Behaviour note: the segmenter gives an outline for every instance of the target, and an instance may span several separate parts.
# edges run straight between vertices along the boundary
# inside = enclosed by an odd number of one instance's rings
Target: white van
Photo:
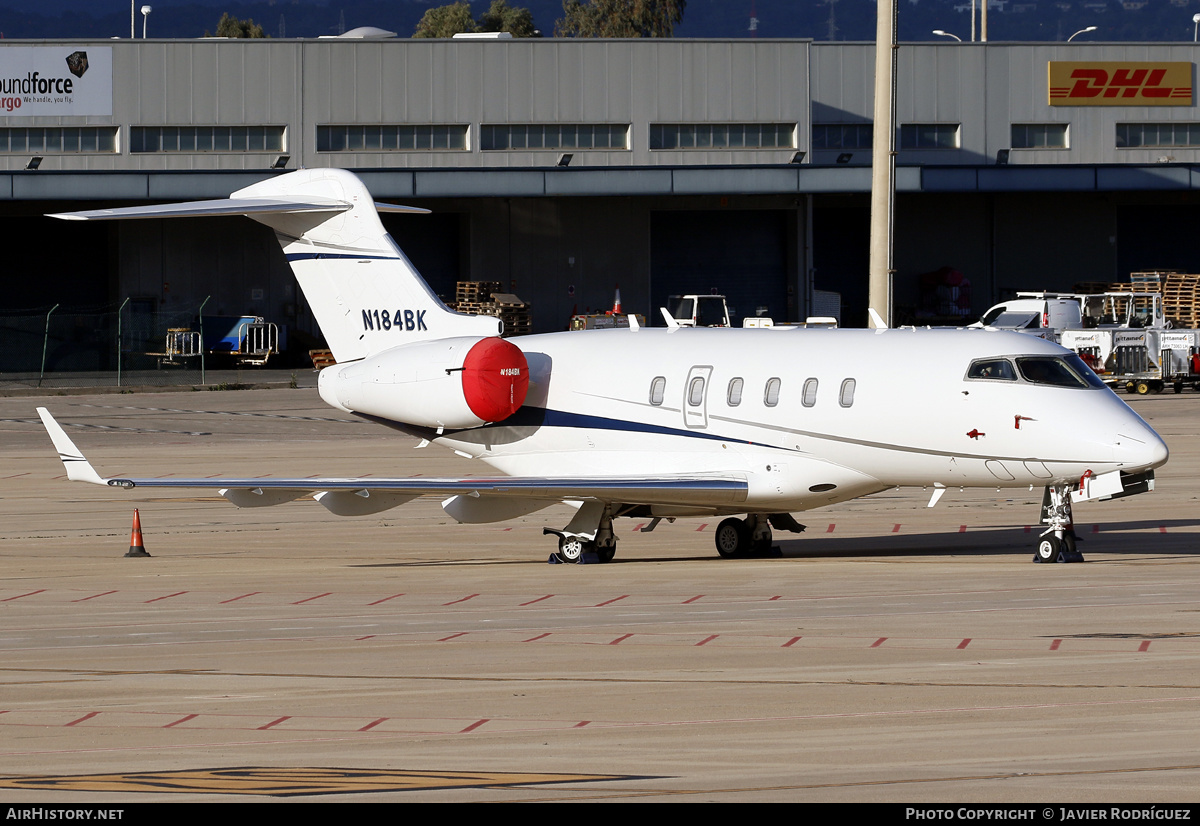
[[[1021,330],[1079,328],[1083,326],[1081,303],[1076,299],[1019,297],[996,305],[987,310],[980,320],[971,326]]]

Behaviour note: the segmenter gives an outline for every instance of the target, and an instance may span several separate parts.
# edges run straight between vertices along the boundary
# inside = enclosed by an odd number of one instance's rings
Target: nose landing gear
[[[1045,487],[1041,510],[1041,523],[1047,526],[1040,536],[1033,559],[1036,563],[1071,562],[1083,562],[1084,558],[1077,548],[1078,540],[1074,532],[1070,493],[1071,485],[1057,484]]]

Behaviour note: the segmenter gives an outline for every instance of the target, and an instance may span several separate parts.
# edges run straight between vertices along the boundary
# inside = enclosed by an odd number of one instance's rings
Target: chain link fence
[[[51,388],[86,386],[161,386],[205,384],[206,372],[213,368],[212,357],[204,352],[203,304],[154,306],[152,302],[128,299],[119,306],[81,309],[40,308],[0,314],[0,387],[21,386]]]

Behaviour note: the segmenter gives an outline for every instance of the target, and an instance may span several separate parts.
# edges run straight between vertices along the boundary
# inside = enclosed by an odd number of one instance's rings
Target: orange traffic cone
[[[135,508],[133,517],[131,543],[128,551],[125,557],[148,557],[150,556],[145,549],[143,542],[139,511]]]

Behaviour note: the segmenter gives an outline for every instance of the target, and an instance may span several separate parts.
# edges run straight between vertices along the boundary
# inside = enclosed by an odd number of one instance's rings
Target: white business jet
[[[376,514],[422,495],[444,496],[443,509],[459,522],[480,523],[509,520],[566,500],[579,508],[567,526],[544,531],[558,536],[557,556],[564,561],[610,561],[616,551],[615,517],[658,520],[684,516],[725,516],[714,534],[719,555],[730,557],[769,550],[773,530],[803,530],[791,514],[901,486],[933,488],[931,507],[948,487],[1045,488],[1037,560],[1077,559],[1071,513],[1072,502],[1120,497],[1153,489],[1153,469],[1167,461],[1168,449],[1156,432],[1110,390],[1070,350],[1023,334],[989,329],[766,329],[640,328],[633,317],[628,328],[503,338],[499,319],[451,312],[437,299],[384,229],[376,211],[425,211],[376,204],[360,180],[344,170],[299,170],[240,190],[224,200],[58,214],[58,218],[82,220],[244,215],[273,228],[337,361],[318,376],[321,398],[337,408],[489,463],[504,475],[493,478],[230,478],[226,479],[104,478],[96,472],[45,408],[38,411],[72,479],[123,488],[179,487],[216,489],[239,508],[276,505],[310,495],[336,516]]]

